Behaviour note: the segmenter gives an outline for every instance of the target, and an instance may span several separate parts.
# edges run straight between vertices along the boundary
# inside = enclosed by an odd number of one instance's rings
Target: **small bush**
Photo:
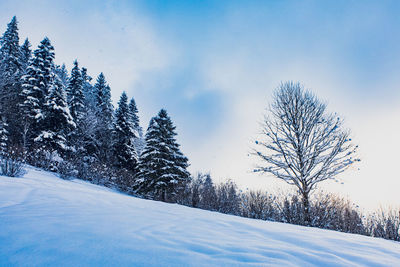
[[[4,158],[0,158],[0,175],[12,177],[20,177],[25,174],[24,164],[20,161],[16,160],[17,159],[8,158],[2,157]]]
[[[361,234],[365,234],[365,230],[363,226],[362,216],[361,213],[356,206],[349,201],[349,200],[331,193],[325,194],[322,192],[318,192],[320,193],[315,194],[314,198],[311,204],[311,215],[312,217],[311,226],[321,228],[334,230],[344,232]]]
[[[63,161],[58,162],[57,167],[58,173],[59,173],[61,178],[68,180],[74,178],[76,178],[78,174],[78,172],[75,167],[71,162],[65,160],[61,160]]]
[[[26,172],[24,167],[24,163],[22,150],[20,147],[14,146],[13,147],[9,147],[7,152],[2,155],[0,155],[0,175],[12,177],[19,177],[23,176]]]
[[[381,209],[380,211],[376,212],[369,217],[366,224],[366,227],[369,235],[376,237],[379,237],[387,239],[396,241],[400,241],[400,209],[396,210],[397,209],[391,209],[385,210]]]
[[[266,220],[276,220],[278,211],[277,209],[276,202],[275,203],[276,198],[271,195],[264,193],[260,191],[249,191],[242,194],[240,204],[240,215],[244,217]]]

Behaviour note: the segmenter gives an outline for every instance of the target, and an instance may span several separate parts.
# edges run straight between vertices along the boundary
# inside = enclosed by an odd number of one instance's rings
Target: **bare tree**
[[[269,114],[265,115],[262,128],[262,141],[256,141],[255,155],[262,160],[256,171],[272,174],[288,183],[297,187],[303,203],[306,224],[310,223],[309,212],[309,196],[316,184],[322,181],[333,178],[347,169],[350,165],[360,160],[352,157],[358,147],[351,144],[348,130],[343,129],[343,121],[335,113],[331,114],[326,111],[326,104],[322,103],[312,92],[305,90],[299,83],[287,82],[281,84],[274,93],[274,99],[269,108]]]

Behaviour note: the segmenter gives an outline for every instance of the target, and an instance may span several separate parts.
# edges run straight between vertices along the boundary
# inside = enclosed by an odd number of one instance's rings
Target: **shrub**
[[[0,175],[12,177],[19,177],[25,174],[24,164],[20,161],[7,157],[3,157],[1,158],[0,159]]]
[[[20,149],[16,147],[10,147],[7,153],[2,156],[0,156],[0,175],[2,175],[12,177],[19,177],[25,174],[25,172],[23,156]]]
[[[377,212],[376,212],[369,217],[366,224],[367,228],[368,234],[375,237],[379,237],[387,239],[396,241],[400,241],[400,209],[391,209],[385,210],[381,209]]]

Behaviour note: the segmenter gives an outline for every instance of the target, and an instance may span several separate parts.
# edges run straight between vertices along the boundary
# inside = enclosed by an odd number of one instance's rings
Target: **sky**
[[[65,63],[69,70],[76,58],[94,79],[102,71],[111,87],[114,105],[123,91],[135,98],[140,112],[142,128],[146,129],[149,119],[162,108],[166,108],[177,127],[178,137],[183,153],[189,157],[191,172],[210,172],[216,182],[232,179],[243,189],[286,190],[288,186],[270,176],[252,173],[257,161],[249,154],[260,131],[260,122],[271,99],[273,90],[282,82],[291,80],[300,82],[327,103],[329,111],[339,113],[345,120],[345,127],[351,130],[354,143],[359,145],[360,163],[340,176],[340,183],[324,182],[319,188],[346,196],[365,209],[382,206],[400,206],[400,176],[398,171],[400,119],[400,19],[398,12],[400,5],[398,1],[148,1],[16,1],[1,0],[0,5],[0,31],[4,31],[12,16],[16,15],[19,22],[21,43],[27,36],[35,48],[46,35],[55,47],[57,64]]]

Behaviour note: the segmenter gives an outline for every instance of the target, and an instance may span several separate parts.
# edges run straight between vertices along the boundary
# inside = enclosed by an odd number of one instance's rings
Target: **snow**
[[[136,198],[115,192],[107,188],[90,184],[80,180],[65,181],[50,173],[30,168],[23,178],[0,177],[0,266],[162,266],[263,266],[267,265],[292,266],[400,266],[400,243],[381,239],[286,224],[249,219],[170,204]]]

